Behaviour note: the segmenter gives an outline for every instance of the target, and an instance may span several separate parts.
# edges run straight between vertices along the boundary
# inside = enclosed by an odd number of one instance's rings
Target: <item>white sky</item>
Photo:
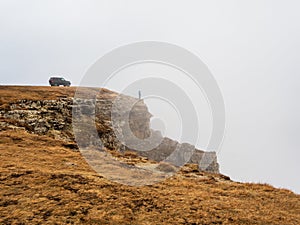
[[[284,187],[300,193],[299,134],[300,123],[299,112],[300,38],[300,26],[299,1],[260,0],[242,1],[237,0],[185,1],[129,1],[43,0],[28,0],[24,1],[10,0],[0,0],[0,84],[15,84],[48,85],[48,78],[53,75],[61,75],[77,86],[88,67],[102,55],[119,46],[133,42],[147,40],[163,41],[179,45],[195,53],[210,69],[218,83],[225,99],[227,131],[221,151],[218,155],[222,173],[229,175],[234,180],[243,181],[269,183],[277,187]],[[201,116],[204,125],[200,130],[205,138],[211,128],[207,111]],[[177,116],[172,114],[170,121],[166,121],[166,134],[170,136],[178,135],[170,123]],[[158,114],[161,112],[154,107],[158,104],[150,101],[150,110]],[[117,90],[119,83],[117,81],[110,86]],[[206,144],[204,139],[198,146]],[[199,108],[202,103],[198,100]],[[130,70],[122,74],[129,74]],[[207,110],[203,104],[203,110]]]

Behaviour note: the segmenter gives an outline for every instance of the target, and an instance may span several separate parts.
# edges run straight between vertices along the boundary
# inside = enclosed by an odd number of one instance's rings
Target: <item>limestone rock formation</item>
[[[11,129],[23,129],[34,134],[48,135],[66,142],[72,145],[76,140],[81,147],[84,146],[104,147],[111,150],[120,151],[127,149],[134,151],[138,154],[151,160],[170,162],[174,165],[179,166],[186,163],[190,163],[199,164],[200,169],[211,172],[218,173],[219,169],[215,152],[206,153],[189,144],[185,143],[181,144],[176,141],[161,136],[159,132],[154,131],[150,129],[150,119],[152,115],[149,113],[147,107],[143,101],[132,97],[122,95],[109,91],[103,91],[95,99],[91,98],[76,98],[65,96],[55,99],[34,100],[26,99],[18,100],[14,102],[5,103],[0,104],[0,130]],[[159,145],[148,151],[140,151],[155,140],[159,140]],[[123,143],[134,143],[135,148],[125,147]],[[79,133],[75,141],[74,132]],[[124,122],[124,118],[128,118],[128,123]],[[141,145],[138,140],[145,140]],[[133,135],[127,135],[129,130]],[[113,123],[111,118],[115,118]]]

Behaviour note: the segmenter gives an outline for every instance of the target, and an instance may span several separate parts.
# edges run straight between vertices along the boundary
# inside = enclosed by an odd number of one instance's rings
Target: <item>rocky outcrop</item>
[[[20,100],[16,102],[12,103],[4,110],[1,106],[0,114],[2,125],[0,129],[5,129],[9,128],[16,129],[24,129],[29,132],[38,134],[43,135],[47,134],[54,137],[68,141],[72,140],[71,128],[72,120],[72,116],[71,112],[72,108],[72,99],[67,98],[63,98],[58,100],[39,100],[35,101],[31,100]]]
[[[199,164],[201,170],[218,173],[219,170],[215,152],[206,153],[186,143],[181,144],[176,141],[166,138],[161,137],[160,133],[150,130],[150,121],[151,115],[143,101],[127,96],[119,95],[113,92],[104,92],[95,99],[89,98],[82,99],[78,98],[63,97],[53,100],[32,100],[24,99],[0,105],[0,130],[9,129],[23,129],[29,132],[42,135],[46,135],[63,140],[69,143],[77,141],[81,146],[93,146],[121,151],[125,149],[129,149],[136,152],[140,155],[154,161],[163,161],[170,162],[175,165],[181,166],[181,164],[186,162]],[[148,151],[141,151],[155,140],[160,140],[160,144]],[[139,142],[132,147],[125,147],[123,144],[134,143]],[[128,126],[132,134],[128,136]],[[124,122],[124,118],[128,118],[128,123]],[[75,141],[74,132],[78,134]],[[141,145],[139,140],[145,140]],[[112,104],[116,102],[117,100],[119,104]],[[111,118],[115,118],[113,123]],[[95,132],[89,132],[94,130]]]

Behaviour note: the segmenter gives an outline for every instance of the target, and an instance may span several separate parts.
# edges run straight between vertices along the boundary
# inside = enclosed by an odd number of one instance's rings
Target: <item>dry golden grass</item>
[[[85,93],[90,94],[101,95],[101,98],[109,98],[116,93],[104,88],[98,89],[100,88],[89,88],[81,87],[78,90],[77,87],[61,87],[39,86],[0,86],[0,104],[4,105],[4,104],[17,101],[21,99],[34,100],[47,100],[63,98],[69,97],[73,97],[77,90],[81,97]]]
[[[185,167],[176,175],[158,184],[140,187],[133,187],[111,182],[93,171],[79,153],[72,150],[63,142],[50,137],[31,134],[21,130],[2,130],[0,136],[0,224],[140,224],[281,224],[300,224],[300,196],[283,189],[276,189],[269,185],[232,182],[224,176],[199,172],[193,164]],[[55,87],[54,92],[48,96],[53,97],[72,92],[73,88],[59,88]],[[29,93],[22,93],[26,88],[15,88],[23,98],[35,97]],[[35,87],[43,97],[50,87]],[[1,103],[11,101],[17,97],[8,96],[10,100],[3,99],[1,94]],[[124,157],[140,158],[132,153],[128,152]],[[0,87],[0,94],[5,92]]]
[[[223,179],[222,176],[197,172],[194,168],[187,167],[180,173],[159,184],[142,187],[130,187],[111,182],[91,170],[79,153],[64,147],[64,143],[51,138],[27,133],[23,131],[12,131],[8,130],[0,132],[0,181],[1,187],[0,196],[0,224],[21,223],[25,224],[46,223],[54,223],[63,224],[67,223],[110,224],[259,224],[300,224],[300,196],[286,190],[274,188],[268,185],[258,184],[237,183]]]

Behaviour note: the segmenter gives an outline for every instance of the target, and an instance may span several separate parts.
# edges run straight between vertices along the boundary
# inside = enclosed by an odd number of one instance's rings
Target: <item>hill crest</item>
[[[57,131],[45,132],[42,125],[35,131],[30,131],[35,127],[27,127],[23,124],[17,124],[21,121],[7,117],[13,104],[25,102],[47,101],[63,99],[67,99],[74,94],[75,88],[50,87],[0,86],[0,110],[5,111],[0,118],[0,153],[1,157],[0,166],[0,224],[28,224],[49,223],[64,224],[68,223],[77,224],[222,224],[300,224],[300,196],[287,190],[274,188],[266,184],[255,184],[234,182],[224,175],[202,171],[194,164],[189,164],[183,167],[174,175],[159,183],[139,187],[123,185],[109,180],[94,171],[76,148],[69,133],[57,133]],[[107,151],[127,164],[133,164],[150,159],[130,151],[123,153],[107,147]],[[64,118],[57,117],[53,124],[59,126]],[[115,94],[106,89],[107,96]]]

